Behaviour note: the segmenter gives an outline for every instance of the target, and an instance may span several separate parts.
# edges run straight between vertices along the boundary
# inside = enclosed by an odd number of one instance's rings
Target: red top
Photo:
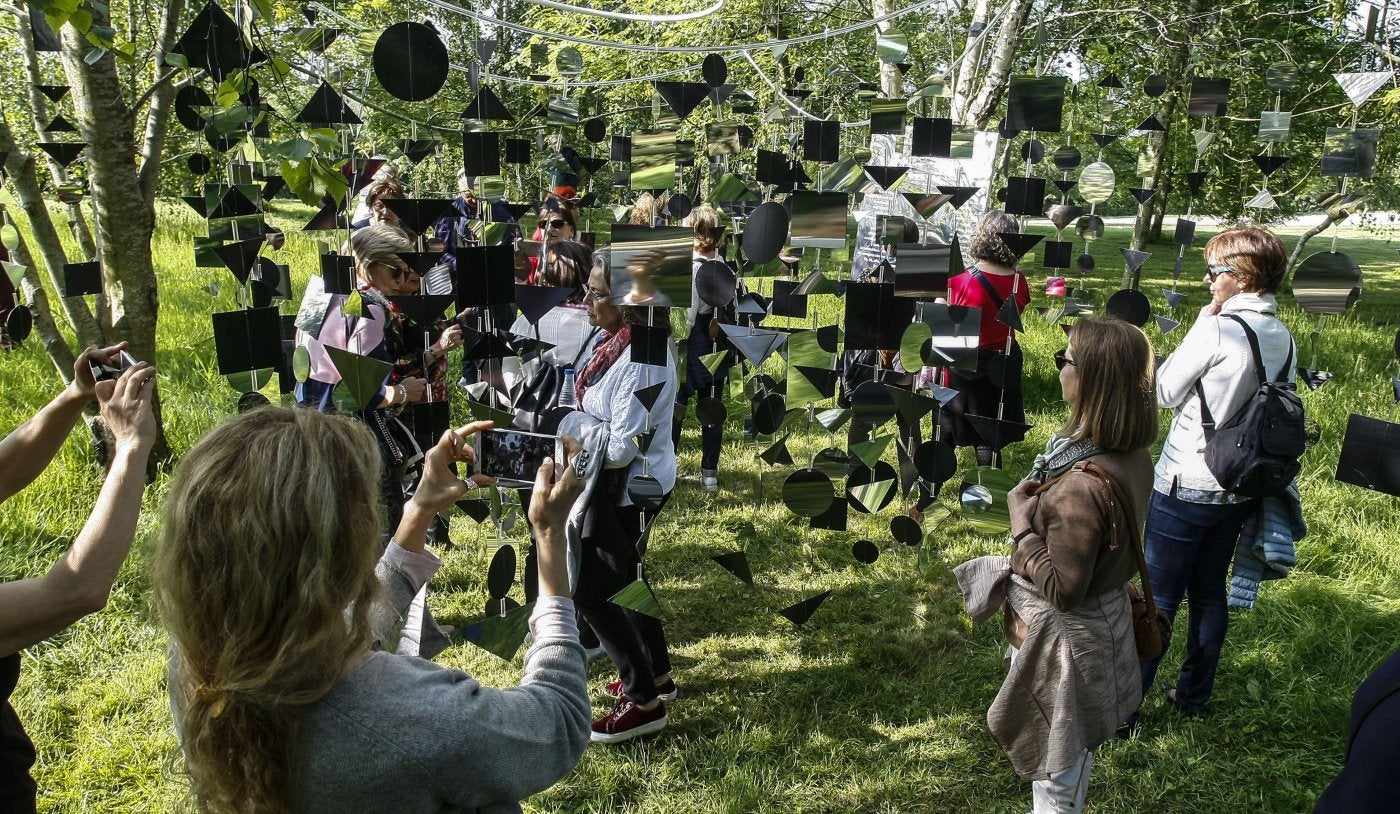
[[[979,349],[1004,349],[1010,331],[1008,327],[997,320],[999,306],[989,295],[982,284],[973,276],[971,268],[948,279],[948,304],[982,308],[981,319]],[[1012,297],[1013,286],[1015,290],[1014,296],[1018,312],[1023,312],[1031,299],[1028,281],[1024,274],[1018,272],[1014,275],[992,274],[984,272],[981,276],[990,283],[1004,302]]]

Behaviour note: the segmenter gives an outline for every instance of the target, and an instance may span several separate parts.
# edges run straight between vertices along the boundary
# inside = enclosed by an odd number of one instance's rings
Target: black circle
[[[204,89],[196,85],[188,85],[177,91],[174,102],[174,112],[179,123],[189,131],[197,131],[205,127],[206,121],[196,108],[212,106],[212,100]]]
[[[1150,304],[1146,296],[1139,291],[1131,289],[1123,289],[1111,295],[1105,305],[1105,313],[1115,316],[1138,327],[1145,325],[1151,314]]]
[[[236,412],[240,413],[244,413],[258,408],[270,406],[270,400],[260,392],[254,391],[242,393],[237,401]]]
[[[1079,149],[1073,145],[1067,144],[1057,148],[1052,155],[1052,160],[1057,169],[1068,171],[1079,167],[1082,160],[1082,155]]]
[[[853,493],[854,489],[873,483],[889,480],[897,481],[889,491],[879,505],[872,509],[877,512],[883,509],[892,502],[898,490],[897,475],[892,465],[885,461],[881,460],[876,462],[874,469],[862,465],[855,468],[848,477],[846,483],[846,491],[848,499],[852,508],[863,513],[871,513],[860,501],[855,499]]]
[[[32,330],[32,314],[27,305],[15,305],[6,318],[5,326],[8,337],[17,343],[22,344],[24,340],[28,338]]]
[[[633,504],[647,511],[654,511],[659,510],[664,500],[666,493],[659,481],[653,477],[644,475],[631,478],[627,486],[627,495]]]
[[[947,481],[956,473],[957,461],[954,448],[940,441],[931,439],[923,442],[916,448],[913,458],[916,470],[923,479],[936,484],[941,484]]]
[[[831,477],[844,477],[848,468],[850,459],[847,453],[835,447],[828,447],[817,452],[812,461],[811,468],[819,470]]]
[[[874,381],[865,381],[852,391],[850,398],[855,419],[868,423],[871,427],[878,427],[894,417],[896,409],[893,397],[884,384]]]
[[[782,500],[785,506],[795,514],[805,517],[818,517],[829,509],[836,496],[830,477],[821,471],[811,468],[795,470],[785,480],[782,487]]]
[[[989,381],[996,387],[1005,388],[1020,377],[1021,369],[1014,358],[1004,353],[998,353],[987,360],[986,370]]]
[[[749,217],[744,229],[742,242],[746,256],[756,264],[760,265],[768,263],[777,258],[784,243],[788,239],[789,217],[782,205],[772,202],[766,202],[757,207]]]
[[[600,117],[587,119],[583,125],[583,133],[586,139],[592,143],[600,143],[606,138],[606,121]]]
[[[722,425],[727,417],[727,408],[722,399],[714,397],[703,397],[697,400],[696,411],[696,416],[702,426],[707,427]]]
[[[923,530],[919,522],[907,515],[901,514],[892,518],[889,524],[891,536],[899,543],[906,546],[916,546],[922,542]]]
[[[488,595],[498,598],[504,596],[509,592],[515,581],[517,566],[516,552],[513,545],[500,545],[491,559],[488,569],[487,582]]]
[[[1146,96],[1153,98],[1163,95],[1167,89],[1167,81],[1165,76],[1154,74],[1147,77],[1144,83],[1143,89]]]
[[[1031,139],[1022,144],[1021,149],[1021,156],[1023,160],[1027,161],[1031,164],[1036,164],[1043,160],[1045,153],[1045,148],[1042,142],[1036,139]]]
[[[693,207],[690,197],[683,193],[678,193],[670,196],[665,205],[665,211],[673,219],[682,219],[689,215]]]
[[[852,547],[852,555],[856,561],[869,566],[878,560],[880,553],[879,548],[871,541],[862,539],[855,542]]]
[[[707,305],[714,307],[728,306],[736,297],[737,278],[734,272],[726,262],[717,259],[702,262],[695,272],[695,286],[700,300]]]
[[[727,78],[727,63],[721,55],[712,53],[706,56],[702,63],[702,76],[707,84],[712,88],[722,85]]]
[[[744,387],[746,395],[754,401],[772,394],[778,392],[777,382],[770,375],[763,373],[758,373],[746,380]]]
[[[207,155],[200,153],[195,153],[188,156],[186,160],[187,167],[192,174],[199,175],[204,175],[210,172],[212,168],[212,163],[210,159]]]
[[[753,426],[756,434],[771,435],[775,433],[781,425],[786,413],[786,406],[782,394],[770,393],[755,402],[753,410]]]
[[[448,75],[449,57],[447,48],[434,28],[424,23],[406,21],[392,25],[383,32],[376,42],[372,56],[373,69],[376,77],[387,92],[399,99],[412,102],[428,100],[443,87]]]

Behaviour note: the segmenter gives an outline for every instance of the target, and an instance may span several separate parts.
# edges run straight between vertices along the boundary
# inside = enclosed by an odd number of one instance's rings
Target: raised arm
[[[14,653],[59,632],[82,617],[105,607],[112,583],[133,541],[145,482],[146,463],[156,435],[156,423],[152,406],[156,370],[144,361],[122,373],[116,381],[97,384],[95,388],[102,414],[115,438],[115,449],[108,472],[93,510],[76,540],[44,577],[0,584],[0,654]],[[3,458],[9,460],[10,448],[4,449]],[[31,452],[42,447],[29,446]]]
[[[1096,477],[1075,471],[1066,476],[1048,496],[1032,495],[1037,483],[1024,482],[1007,494],[1012,516],[1012,530],[1016,543],[1012,558],[1012,571],[1032,581],[1058,611],[1071,611],[1084,600],[1092,578],[1099,551],[1107,542],[1106,504],[1102,502]]]

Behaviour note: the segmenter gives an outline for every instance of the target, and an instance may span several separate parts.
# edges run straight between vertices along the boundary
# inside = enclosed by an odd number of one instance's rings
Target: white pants
[[[1032,781],[1033,814],[1078,814],[1083,811],[1093,759],[1089,749],[1084,749],[1075,763],[1063,770],[1052,773],[1045,779]],[[1020,653],[1018,648],[1008,647],[1008,663],[1014,662]]]

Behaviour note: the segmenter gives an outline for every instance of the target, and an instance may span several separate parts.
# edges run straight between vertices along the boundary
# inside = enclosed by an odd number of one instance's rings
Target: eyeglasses
[[[1061,349],[1056,351],[1053,355],[1054,362],[1058,370],[1062,370],[1067,366],[1077,366],[1077,362],[1067,357],[1066,353],[1066,349]]]
[[[584,296],[585,300],[590,300],[598,302],[607,301],[610,295],[609,292],[601,291],[590,286],[584,287]]]
[[[1235,276],[1236,271],[1227,266],[1209,266],[1206,275],[1209,281],[1214,284],[1220,275],[1228,275]]]
[[[392,264],[381,261],[374,261],[374,263],[383,266],[387,268],[392,279],[398,281],[408,277],[415,279],[421,279],[421,275],[415,270],[406,265],[400,266],[396,266]]]
[[[561,229],[569,225],[567,221],[560,219],[562,220],[557,220],[541,221],[540,224],[541,228],[546,229]]]

